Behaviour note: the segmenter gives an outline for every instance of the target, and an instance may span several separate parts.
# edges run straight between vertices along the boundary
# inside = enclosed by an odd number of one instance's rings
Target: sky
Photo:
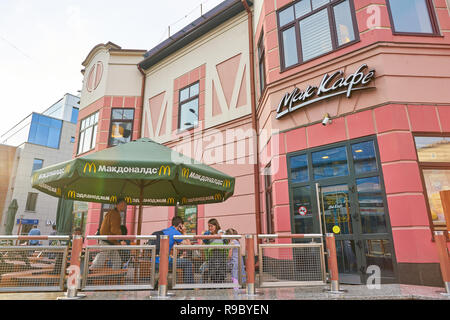
[[[32,112],[42,112],[63,97],[66,92],[77,95],[82,85],[81,63],[95,45],[110,41],[126,49],[138,49],[149,50],[167,38],[169,27],[173,34],[200,16],[201,9],[206,12],[221,2],[221,0],[167,0],[163,1],[151,0],[0,0],[0,107],[3,112],[0,118],[0,136]]]

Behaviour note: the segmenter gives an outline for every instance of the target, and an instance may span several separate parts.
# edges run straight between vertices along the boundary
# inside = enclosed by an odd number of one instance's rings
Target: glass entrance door
[[[357,284],[366,283],[368,277],[372,275],[367,273],[368,267],[372,266],[371,270],[377,269],[381,278],[381,283],[395,282],[395,260],[387,208],[387,204],[375,140],[367,138],[364,140],[349,141],[331,146],[314,149],[292,154],[288,158],[292,228],[292,233],[334,233],[336,241],[339,274],[341,283]]]
[[[354,219],[355,215],[353,206],[352,206],[354,195],[350,190],[348,184],[340,184],[336,185],[329,185],[320,187],[320,209],[324,233],[334,233],[336,242],[336,247],[338,262],[339,278],[342,283],[361,284],[361,276],[359,270],[362,263],[360,255],[362,255],[355,244],[358,233],[357,226],[354,226]]]

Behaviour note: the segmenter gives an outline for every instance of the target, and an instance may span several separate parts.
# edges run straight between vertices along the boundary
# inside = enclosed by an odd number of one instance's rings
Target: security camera
[[[328,113],[327,112],[324,116],[323,120],[322,121],[322,125],[325,126],[332,123],[332,120],[330,118]]]

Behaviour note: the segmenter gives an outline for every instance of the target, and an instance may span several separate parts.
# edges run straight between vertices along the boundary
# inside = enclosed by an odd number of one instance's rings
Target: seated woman
[[[209,248],[205,253],[205,261],[200,268],[200,271],[202,275],[202,282],[205,283],[209,282],[216,283],[224,283],[226,276],[227,254],[227,249],[217,249]],[[208,222],[208,231],[205,232],[204,235],[215,235],[222,234],[223,232],[217,219],[210,219]],[[202,241],[204,244],[213,245],[221,245],[225,244],[224,240],[220,239],[214,239],[212,240],[206,239]]]

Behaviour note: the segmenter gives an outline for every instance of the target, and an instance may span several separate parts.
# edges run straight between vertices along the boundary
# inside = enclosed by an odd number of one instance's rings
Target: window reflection
[[[43,161],[44,160],[40,159],[35,158],[33,161],[32,173],[33,172],[36,170],[38,170],[42,168],[43,166]]]
[[[293,6],[291,6],[279,13],[279,22],[280,26],[283,26],[293,21],[294,19],[294,10]]]
[[[96,142],[97,131],[98,121],[98,112],[95,113],[82,120],[81,119],[80,130],[80,137],[78,143],[78,154],[86,152],[95,148]]]
[[[197,82],[184,89],[180,90],[180,98],[179,121],[179,130],[187,130],[193,128],[197,126],[199,121],[199,82]]]
[[[293,27],[286,30],[282,33],[284,52],[284,57],[285,67],[289,67],[290,66],[298,63],[297,48],[297,43],[295,31],[295,27]]]
[[[355,241],[349,240],[336,240],[336,249],[338,264],[338,269],[340,273],[354,274],[358,272],[357,266],[357,262],[355,245]]]
[[[450,162],[450,137],[414,137],[419,160],[421,162]]]
[[[334,7],[335,20],[339,46],[344,44],[355,40],[355,36],[353,27],[349,1],[346,1],[340,4],[339,4]]]
[[[445,225],[445,218],[441,200],[440,195],[440,191],[445,190],[450,190],[450,169],[423,169],[423,174],[426,186],[427,195],[432,217],[433,223],[437,225]]]
[[[432,33],[433,31],[429,13],[427,6],[427,0],[389,0],[389,5],[394,23],[395,31],[399,32],[416,33]]]
[[[62,120],[56,119],[51,118],[43,115],[33,113],[32,118],[30,130],[28,138],[28,142],[56,149],[59,148],[59,144],[62,126]]]
[[[299,18],[303,16],[311,11],[311,4],[310,0],[302,0],[295,4],[295,12],[296,18]]]
[[[334,148],[312,153],[312,157],[314,177],[316,180],[322,179],[340,176],[346,176],[349,174],[346,149],[345,147],[337,147],[339,148]]]
[[[293,183],[304,182],[309,180],[308,175],[308,168],[307,155],[305,154],[303,155],[302,155],[291,158],[290,162],[291,172],[291,178]]]
[[[366,173],[370,172],[377,171],[377,163],[373,141],[366,141],[368,142],[359,143],[352,145],[352,151],[354,163],[355,173],[358,174]]]
[[[382,195],[379,176],[366,178],[356,180],[361,219],[362,233],[386,233],[387,231],[385,218],[384,203]]]
[[[311,190],[309,186],[294,188],[293,202],[295,225],[295,232],[300,234],[307,233],[314,233],[313,222],[313,216],[311,202]]]
[[[391,244],[390,240],[385,239],[381,240],[376,240],[365,240],[365,252],[367,264],[369,266],[374,265],[380,267],[381,273],[382,278],[394,278],[394,273],[392,257],[393,257]]]

